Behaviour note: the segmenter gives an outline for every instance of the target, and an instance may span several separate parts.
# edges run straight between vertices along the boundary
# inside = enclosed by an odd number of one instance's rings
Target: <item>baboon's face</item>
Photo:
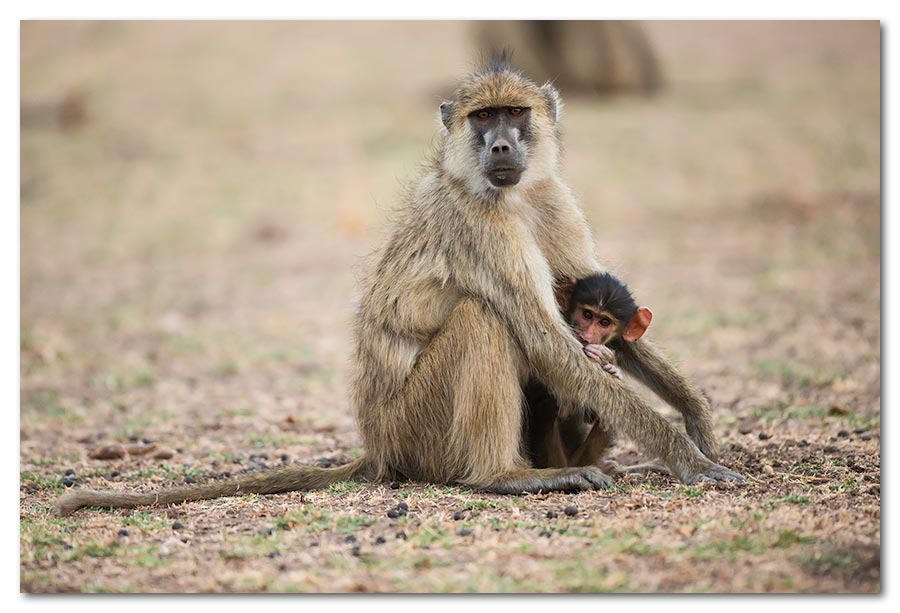
[[[472,194],[492,197],[514,187],[521,189],[554,175],[558,170],[559,147],[557,130],[561,105],[558,94],[550,84],[538,86],[516,72],[507,69],[498,71],[486,70],[475,73],[463,81],[454,93],[453,98],[442,103],[440,107],[443,141],[442,164],[450,176],[465,182]]]
[[[517,185],[526,167],[525,145],[531,137],[530,123],[531,109],[519,106],[504,106],[478,109],[468,115],[468,121],[475,137],[472,143],[479,160],[481,169],[486,179],[495,187],[504,187]]]

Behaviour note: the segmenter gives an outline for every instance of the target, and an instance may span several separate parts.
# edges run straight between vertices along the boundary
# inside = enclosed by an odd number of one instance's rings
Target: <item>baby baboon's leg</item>
[[[569,466],[567,455],[560,429],[558,404],[544,385],[536,379],[531,379],[523,390],[524,398],[523,408],[525,421],[523,425],[525,449],[528,458],[536,469],[549,467],[560,468]]]
[[[610,431],[602,426],[600,420],[596,421],[588,434],[570,456],[569,464],[573,466],[578,466],[599,465],[604,454],[610,446],[612,442],[612,436]]]

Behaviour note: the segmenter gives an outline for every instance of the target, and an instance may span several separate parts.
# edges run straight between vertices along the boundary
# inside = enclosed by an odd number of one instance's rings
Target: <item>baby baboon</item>
[[[621,373],[614,363],[614,352],[606,346],[618,338],[631,343],[641,338],[652,320],[650,308],[638,306],[627,286],[614,276],[606,272],[593,274],[578,280],[570,279],[560,284],[555,293],[559,308],[588,357],[595,361],[612,376],[622,380]],[[526,389],[527,410],[526,431],[526,443],[532,463],[537,467],[555,467],[597,465],[612,442],[612,432],[599,420],[594,420],[589,433],[585,434],[587,427],[583,411],[574,416],[571,406],[559,405],[542,384],[532,381]]]
[[[649,308],[637,305],[627,286],[610,273],[597,273],[576,281],[571,279],[556,290],[557,301],[566,320],[583,346],[585,353],[604,367],[606,371],[621,380],[621,374],[612,361],[614,352],[606,346],[617,339],[632,343],[644,335],[652,319],[652,313]]]
[[[73,491],[57,503],[63,515],[82,506],[130,506],[201,499],[244,493],[272,493],[321,487],[337,480],[409,479],[439,483],[457,483],[492,492],[513,493],[609,487],[611,479],[596,467],[533,468],[522,455],[523,387],[531,378],[540,382],[558,399],[630,438],[664,462],[681,481],[742,480],[738,474],[715,463],[716,443],[707,402],[658,352],[641,340],[615,346],[619,363],[685,415],[686,436],[637,396],[586,356],[561,315],[554,299],[554,279],[580,278],[601,269],[593,251],[593,241],[581,209],[559,175],[559,121],[562,104],[552,85],[538,86],[511,68],[503,56],[465,78],[450,99],[441,105],[442,138],[421,179],[408,190],[385,247],[370,270],[356,319],[352,397],[365,455],[348,466],[329,469],[301,466],[247,476],[228,482],[142,494]]]

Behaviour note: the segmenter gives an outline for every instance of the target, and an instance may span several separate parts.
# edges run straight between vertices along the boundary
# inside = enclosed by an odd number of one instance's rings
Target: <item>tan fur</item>
[[[449,109],[453,118],[422,178],[407,192],[388,241],[368,274],[357,316],[355,367],[351,393],[366,456],[340,470],[297,467],[240,478],[227,483],[135,495],[75,492],[59,500],[58,511],[65,514],[81,506],[128,506],[202,499],[247,492],[268,493],[318,487],[340,479],[409,479],[445,483],[462,483],[496,492],[512,493],[609,487],[612,481],[595,467],[535,469],[522,456],[522,387],[530,377],[539,377],[559,401],[573,403],[643,445],[647,451],[663,459],[683,481],[738,477],[706,459],[692,442],[625,387],[586,358],[557,310],[553,289],[555,279],[581,276],[599,270],[586,220],[568,188],[558,179],[557,94],[550,85],[539,87],[510,70],[478,72],[463,83]],[[531,107],[533,140],[519,185],[493,189],[472,163],[472,139],[465,122],[466,110],[479,105],[517,105]]]

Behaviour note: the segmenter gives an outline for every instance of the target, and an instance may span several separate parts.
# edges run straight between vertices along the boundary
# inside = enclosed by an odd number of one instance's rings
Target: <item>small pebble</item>
[[[384,536],[379,536],[375,539],[375,543],[378,544],[382,544],[386,542],[386,540]]]
[[[768,465],[764,465],[762,469],[765,474],[769,475],[773,475],[775,471],[774,470],[772,466]]]
[[[276,551],[273,551],[268,554],[269,559],[270,558],[273,558],[278,557],[281,555],[280,552]]]
[[[403,540],[407,540],[407,536],[405,532],[401,531],[396,533],[395,538]]]
[[[143,444],[148,445],[152,443],[152,440],[148,438],[144,437],[146,438],[142,438],[141,441]]]
[[[799,441],[799,446],[802,447],[806,447],[810,445],[806,439],[801,439],[800,443]]]
[[[467,536],[472,534],[472,530],[470,529],[465,528],[460,530],[456,533],[460,536]]]
[[[176,520],[172,525],[172,529],[175,530],[179,530],[184,528],[184,526],[181,522]]]
[[[770,438],[770,435],[765,432],[760,432],[758,435],[759,440],[766,440]]]
[[[550,531],[545,529],[546,530],[542,530],[539,534],[540,537],[545,537],[549,538],[551,537],[551,533]]]
[[[387,517],[394,519],[398,518],[400,514],[399,513],[396,509],[390,509],[387,513]]]
[[[109,474],[110,477],[113,478],[119,477],[121,473],[120,472],[116,470],[112,470]]]
[[[454,513],[452,517],[454,521],[458,521],[464,519],[464,514],[460,511],[458,511]]]
[[[311,541],[309,544],[310,547],[317,547],[319,546],[319,542],[317,541]]]
[[[552,510],[548,510],[546,516],[549,519],[554,519],[558,516],[556,512]]]
[[[361,547],[359,544],[355,544],[357,545],[354,545],[351,552],[353,556],[357,557],[361,555]]]
[[[127,537],[129,534],[127,530],[123,528],[118,531],[118,537]]]
[[[72,476],[76,475],[76,471],[75,470],[70,468],[65,471],[65,476]]]
[[[871,440],[872,437],[869,435],[864,435],[860,437],[860,440],[864,441],[868,441]]]
[[[573,505],[568,505],[570,506],[565,507],[564,511],[567,516],[574,516],[578,513],[578,509],[577,507]]]
[[[400,483],[398,482],[392,482],[389,487],[395,490],[400,489]]]
[[[863,427],[862,428],[858,428],[854,429],[854,433],[859,434],[865,433],[868,429]]]
[[[193,484],[197,483],[197,479],[193,477],[189,476],[184,477],[184,482],[188,484]]]
[[[351,534],[346,537],[345,536],[344,542],[349,543],[355,543],[357,540],[356,536]]]
[[[281,454],[280,459],[280,460],[283,464],[287,464],[289,462],[289,458],[288,454]]]
[[[847,430],[840,430],[837,435],[838,437],[843,438],[847,438],[851,435],[850,434]]]
[[[66,487],[71,487],[73,486],[75,482],[73,479],[66,477],[61,480],[62,485]]]
[[[398,510],[402,510],[407,511],[409,507],[408,508],[408,504],[404,501],[401,501],[397,506]]]

